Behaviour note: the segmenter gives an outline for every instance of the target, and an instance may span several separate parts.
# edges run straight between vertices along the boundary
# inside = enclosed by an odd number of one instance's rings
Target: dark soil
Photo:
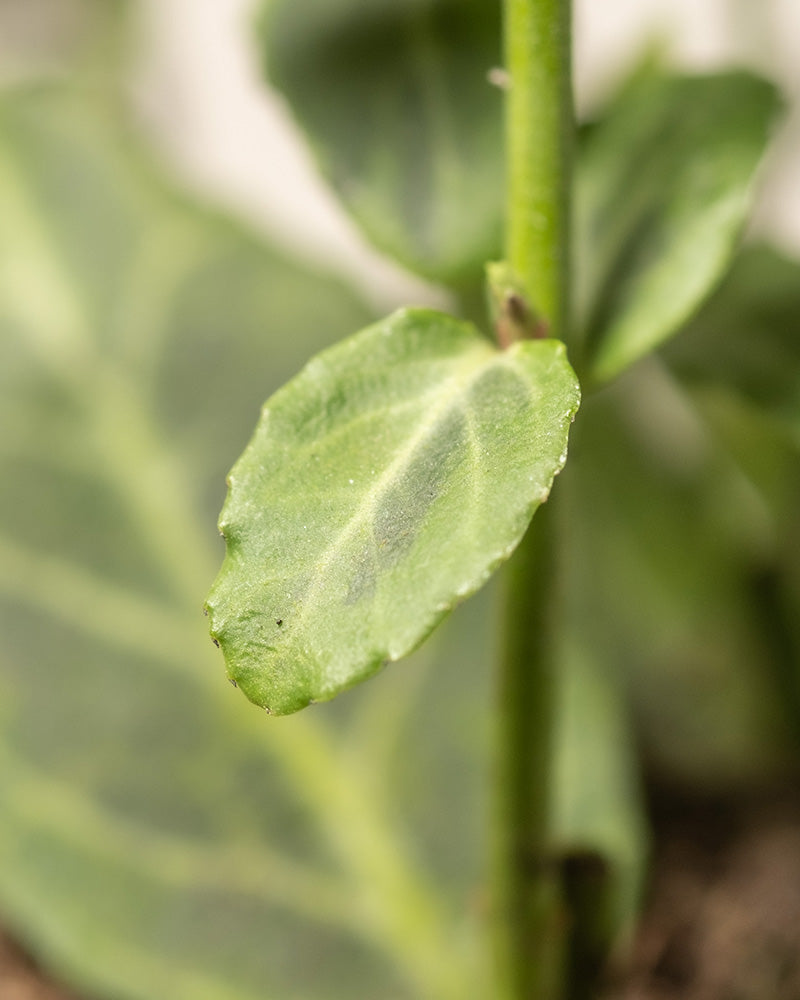
[[[0,1000],[79,1000],[75,995],[67,992],[52,982],[45,974],[23,951],[4,934],[0,931]]]
[[[613,1000],[800,1000],[800,798],[796,792],[754,796],[733,802],[689,799],[662,794],[654,817],[657,840],[654,873],[648,901],[635,944],[632,966]]]
[[[653,879],[630,965],[607,995],[608,1000],[800,1000],[800,794],[779,793],[729,801],[680,797],[662,791],[657,798],[653,816],[657,836]],[[0,934],[0,1000],[79,1000],[76,996],[59,988],[11,941]]]

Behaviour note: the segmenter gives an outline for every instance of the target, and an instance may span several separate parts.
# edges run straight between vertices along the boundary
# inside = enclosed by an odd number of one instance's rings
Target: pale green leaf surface
[[[379,1000],[487,996],[480,916],[468,904],[482,875],[480,830],[486,774],[487,616],[482,601],[381,686],[285,724],[254,711],[226,684],[201,613],[203,596],[222,553],[213,523],[223,497],[225,470],[246,439],[263,399],[312,353],[370,319],[348,291],[269,250],[235,226],[180,200],[158,179],[118,122],[85,96],[43,88],[4,95],[0,103],[0,524],[0,914],[34,951],[80,991],[135,1000],[343,1000],[362,995]],[[411,721],[441,699],[448,690],[448,724],[411,729]]]
[[[579,156],[576,196],[579,313],[586,336],[587,363],[594,379],[609,380],[680,329],[716,285],[729,265],[749,209],[755,170],[763,154],[779,103],[773,86],[743,71],[703,77],[637,76],[598,123],[588,130]]]
[[[494,348],[470,325],[431,310],[405,309],[323,353],[266,403],[254,438],[230,475],[230,492],[219,523],[227,543],[226,561],[208,600],[212,634],[224,652],[229,673],[250,699],[278,715],[294,711],[313,701],[325,700],[411,651],[453,606],[480,587],[517,544],[565,460],[568,431],[578,405],[580,391],[561,344],[552,340],[519,342],[503,353]]]
[[[494,0],[312,0],[267,0],[260,23],[260,37],[268,76],[286,95],[299,122],[307,132],[323,172],[375,245],[424,275],[456,284],[479,282],[485,260],[497,257],[501,243],[503,194],[502,139],[502,94],[486,77],[501,61],[499,4]]]

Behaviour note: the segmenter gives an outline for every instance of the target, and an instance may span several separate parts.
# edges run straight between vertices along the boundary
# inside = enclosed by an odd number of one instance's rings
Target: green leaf
[[[750,205],[753,176],[762,155],[779,105],[773,86],[743,71],[703,77],[638,76],[624,91],[605,116],[587,132],[579,160],[576,201],[579,305],[591,373],[600,381],[610,379],[676,332],[709,295],[729,264]]]
[[[565,887],[574,920],[570,960],[576,982],[584,985],[592,972],[602,971],[614,946],[631,935],[639,909],[648,856],[648,838],[632,722],[618,666],[579,623],[564,622],[556,690],[554,769],[551,794],[552,836],[562,859]]]
[[[800,443],[800,264],[767,246],[747,247],[740,255],[722,286],[697,317],[666,350],[665,359],[679,377],[692,387],[717,387],[737,395],[763,413],[784,424]]]
[[[229,673],[250,699],[277,714],[292,712],[311,702],[328,699],[414,649],[453,605],[478,589],[516,546],[565,461],[568,430],[579,402],[579,390],[562,345],[555,341],[518,342],[505,352],[497,351],[470,325],[430,310],[403,310],[321,354],[266,404],[253,440],[230,475],[230,493],[219,522],[227,543],[226,561],[208,600],[212,634],[224,651]]]
[[[135,1000],[301,1000],[346,1000],[361,995],[381,1000],[491,996],[481,908],[470,905],[483,877],[482,818],[488,769],[489,606],[475,601],[400,671],[327,707],[284,724],[247,708],[223,678],[199,608],[223,549],[214,529],[231,455],[243,446],[262,401],[313,353],[371,318],[345,288],[287,259],[232,224],[176,196],[151,167],[119,121],[86,95],[44,87],[0,98],[0,785],[0,909],[4,921],[79,992]]]
[[[725,450],[758,500],[770,543],[770,552],[754,578],[750,604],[762,616],[764,631],[770,638],[783,703],[792,710],[795,732],[800,732],[800,580],[797,565],[800,495],[800,265],[771,247],[757,246],[744,249],[724,283],[694,321],[668,346],[663,355],[671,370],[690,391],[693,402],[719,447]]]
[[[324,174],[375,244],[421,274],[455,284],[479,283],[484,261],[498,256],[501,239],[503,192],[502,169],[502,95],[486,76],[501,60],[499,4],[494,0],[312,0],[267,0],[259,31],[269,77],[286,95],[299,122],[307,132]]]
[[[761,500],[664,369],[652,362],[639,365],[612,387],[587,399],[570,448],[573,456],[559,487],[568,488],[569,508],[568,586],[572,641],[608,669],[620,672],[628,688],[643,749],[657,773],[688,787],[727,788],[765,781],[785,772],[792,753],[790,707],[781,689],[785,660],[758,607],[759,580],[781,553]]]

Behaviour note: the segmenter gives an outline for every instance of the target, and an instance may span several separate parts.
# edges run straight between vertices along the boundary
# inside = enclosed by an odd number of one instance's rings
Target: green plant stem
[[[571,92],[571,0],[505,0],[504,40],[505,58],[510,80],[506,104],[506,161],[507,165],[506,260],[525,283],[533,308],[548,321],[550,335],[565,340],[568,324],[569,220],[570,170],[574,130]]]
[[[557,514],[551,501],[539,512],[509,566],[507,579],[506,634],[500,673],[498,752],[498,782],[494,868],[496,950],[502,994],[508,1000],[557,1000],[565,994],[564,962],[566,931],[560,874],[549,837],[549,809],[552,793],[558,579]],[[573,123],[571,97],[570,40],[571,0],[505,0],[505,52],[510,81],[507,105],[507,261],[524,283],[531,305],[545,318],[551,335],[566,339],[568,324],[569,278],[569,196]]]
[[[499,732],[497,824],[495,846],[496,952],[504,1000],[556,1000],[563,995],[564,919],[560,871],[549,838],[549,814],[552,795],[555,682],[554,624],[558,599],[554,512],[552,504],[543,506],[510,563],[506,579],[505,638],[501,666],[498,723]]]

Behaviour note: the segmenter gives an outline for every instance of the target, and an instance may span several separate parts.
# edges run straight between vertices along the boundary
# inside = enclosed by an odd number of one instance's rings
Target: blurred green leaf
[[[777,546],[768,512],[725,448],[720,447],[687,397],[655,362],[638,366],[614,386],[587,399],[571,440],[570,461],[559,486],[569,487],[571,533],[569,587],[574,640],[602,664],[619,672],[628,687],[642,742],[657,773],[692,786],[736,787],[780,774],[791,757],[791,718],[776,678],[784,667],[755,599],[764,571],[776,560]]]
[[[692,387],[721,387],[726,391],[736,393],[763,413],[784,423],[800,445],[800,264],[768,246],[747,247],[739,256],[722,286],[696,318],[665,351],[665,359],[679,377]]]
[[[772,550],[753,585],[752,606],[762,617],[763,629],[771,639],[776,678],[788,709],[792,711],[795,730],[800,735],[800,574],[797,557],[800,528],[800,338],[800,264],[768,246],[754,246],[742,251],[725,282],[697,317],[664,351],[665,362],[691,393],[692,399],[714,439],[728,454],[763,505]]]
[[[260,23],[260,35],[268,77],[284,92],[316,151],[322,171],[375,244],[421,274],[457,285],[480,283],[484,261],[497,256],[501,240],[503,193],[502,160],[502,97],[486,76],[501,60],[499,3],[495,0],[312,0],[300,4],[287,0],[267,0]]]
[[[252,701],[279,715],[293,712],[316,700],[327,700],[415,648],[453,606],[477,590],[518,543],[566,459],[567,435],[579,402],[579,389],[562,344],[552,340],[519,342],[499,352],[473,326],[432,310],[407,308],[326,350],[266,403],[255,436],[229,476],[230,492],[219,523],[227,544],[226,561],[208,600],[212,634],[223,650],[230,675]]]
[[[565,628],[558,688],[558,707],[555,717],[557,740],[552,807],[554,839],[566,860],[567,887],[582,894],[588,885],[590,907],[578,907],[576,919],[583,922],[582,933],[574,935],[587,948],[594,942],[596,964],[601,967],[616,939],[632,932],[639,905],[647,858],[647,840],[635,743],[619,666],[605,660],[575,625]]]
[[[5,95],[0,102],[0,614],[0,908],[6,921],[67,979],[83,990],[134,1000],[220,1000],[375,997],[390,1000],[488,995],[481,908],[470,905],[483,871],[480,826],[486,767],[487,604],[481,601],[385,684],[284,724],[250,708],[225,684],[199,609],[222,552],[213,526],[231,456],[243,446],[263,399],[311,353],[369,319],[360,303],[339,285],[287,260],[232,225],[174,196],[143,158],[118,121],[84,96],[44,88]],[[453,715],[410,736],[410,721],[445,699]]]
[[[761,158],[779,105],[773,86],[743,71],[702,77],[671,77],[649,74],[636,75],[601,120],[587,130],[579,159],[576,196],[579,313],[586,337],[587,360],[594,377],[602,381],[613,377],[674,333],[689,319],[726,271],[748,212],[754,172]]]

